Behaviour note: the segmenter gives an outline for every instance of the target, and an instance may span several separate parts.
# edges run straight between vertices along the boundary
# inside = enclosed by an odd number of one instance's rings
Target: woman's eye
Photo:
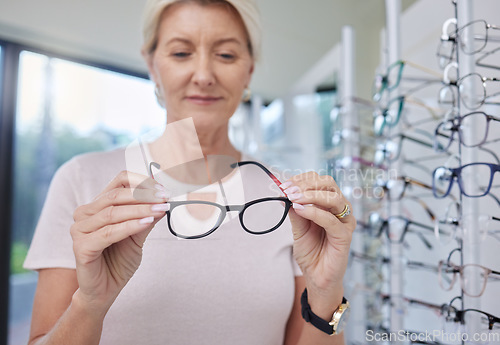
[[[223,53],[219,54],[220,57],[226,60],[231,60],[235,59],[235,55],[226,53]]]
[[[177,52],[172,54],[174,57],[182,58],[187,57],[191,54],[187,52]]]

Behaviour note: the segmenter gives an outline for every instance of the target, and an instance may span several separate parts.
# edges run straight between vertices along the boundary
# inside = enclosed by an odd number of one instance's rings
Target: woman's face
[[[225,7],[214,5],[203,6],[193,3],[181,3],[170,6],[163,14],[159,27],[157,48],[147,60],[151,75],[159,87],[165,101],[169,122],[192,117],[197,127],[214,127],[225,126],[241,101],[243,91],[249,84],[253,69],[253,61],[248,48],[248,41],[245,29],[240,19]]]

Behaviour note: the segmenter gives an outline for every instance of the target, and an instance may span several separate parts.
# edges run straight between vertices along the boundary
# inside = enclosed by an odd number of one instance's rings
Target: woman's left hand
[[[286,187],[285,192],[290,200],[295,204],[290,212],[294,241],[294,256],[304,275],[309,296],[320,296],[321,300],[326,303],[342,298],[343,290],[342,284],[347,265],[352,234],[356,226],[356,221],[352,213],[352,206],[344,197],[334,179],[330,176],[321,176],[314,172],[309,172],[294,176],[282,185]],[[347,206],[351,213],[342,218],[335,216],[341,214]]]

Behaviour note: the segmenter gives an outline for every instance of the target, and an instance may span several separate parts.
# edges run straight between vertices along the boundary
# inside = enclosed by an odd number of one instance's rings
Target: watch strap
[[[305,289],[301,297],[301,310],[302,316],[306,322],[310,323],[318,329],[330,335],[334,335],[334,327],[330,323],[330,321],[326,321],[318,316],[312,311],[310,306],[308,302],[307,293],[307,289]],[[342,304],[348,303],[345,297],[343,297]]]

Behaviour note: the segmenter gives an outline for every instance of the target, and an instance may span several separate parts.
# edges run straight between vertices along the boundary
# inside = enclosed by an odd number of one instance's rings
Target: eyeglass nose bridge
[[[224,205],[226,212],[232,212],[236,211],[236,212],[240,213],[244,210],[245,206],[245,205]]]

